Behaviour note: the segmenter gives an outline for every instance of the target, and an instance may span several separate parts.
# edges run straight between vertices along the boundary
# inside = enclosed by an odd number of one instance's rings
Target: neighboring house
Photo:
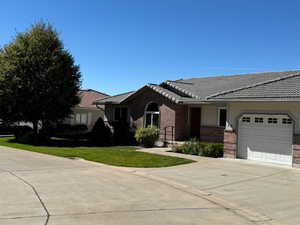
[[[86,125],[88,129],[88,131],[91,131],[94,126],[96,122],[100,117],[104,120],[104,107],[94,105],[93,102],[98,99],[102,99],[106,97],[108,97],[108,95],[91,89],[87,89],[85,90],[81,90],[77,93],[81,100],[79,104],[72,109],[73,113],[69,118],[63,122],[69,124],[73,125],[77,125],[79,124]]]
[[[181,141],[195,137],[202,141],[213,142],[224,142],[224,157],[233,158],[240,158],[291,165],[300,165],[300,70],[287,71],[234,75],[185,79],[173,81],[165,81],[158,85],[154,84],[148,84],[136,91],[106,98],[94,102],[98,105],[105,105],[105,111],[108,121],[126,119],[134,128],[145,127],[149,125],[155,125],[161,128],[161,139],[165,141],[172,140]]]

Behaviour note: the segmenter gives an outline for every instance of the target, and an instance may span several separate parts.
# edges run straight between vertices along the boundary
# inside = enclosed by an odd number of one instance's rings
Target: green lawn
[[[70,141],[65,140],[53,139],[49,145],[45,146],[37,146],[26,144],[21,144],[13,142],[14,138],[10,137],[4,137],[0,139],[0,145],[5,146],[36,152],[52,155],[64,157],[77,157],[92,161],[118,166],[133,167],[143,167],[147,168],[154,167],[165,167],[172,166],[194,162],[191,160],[176,157],[164,156],[160,155],[141,152],[137,152],[137,147],[125,146],[103,147],[95,147],[85,146],[85,143],[81,143],[79,142],[75,143]]]

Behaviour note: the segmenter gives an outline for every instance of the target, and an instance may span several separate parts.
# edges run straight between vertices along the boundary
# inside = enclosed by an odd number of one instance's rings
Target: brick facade
[[[236,158],[237,150],[237,136],[235,132],[234,131],[230,131],[226,130],[224,132],[224,157],[227,158]]]
[[[140,93],[132,100],[128,104],[129,112],[131,117],[133,121],[133,126],[136,128],[140,128],[144,126],[144,114],[147,103],[153,102],[158,104],[160,112],[160,122],[161,134],[160,139],[164,141],[165,135],[165,129],[167,126],[167,130],[166,137],[168,141],[172,139],[172,128],[173,126],[173,137],[177,140],[183,140],[187,137],[188,125],[188,110],[187,106],[179,105],[173,103],[168,99],[157,93],[148,87],[147,89]]]
[[[293,142],[293,165],[300,166],[300,135],[294,135]]]
[[[224,128],[216,127],[201,126],[200,129],[200,141],[208,142],[223,143],[224,139]]]

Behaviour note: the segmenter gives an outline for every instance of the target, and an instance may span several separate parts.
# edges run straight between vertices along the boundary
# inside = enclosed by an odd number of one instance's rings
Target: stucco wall
[[[201,126],[210,126],[214,127],[218,125],[218,109],[217,105],[202,105],[201,108]]]
[[[72,125],[77,124],[75,120],[74,120],[77,113],[80,114],[86,114],[87,116],[87,124],[86,124],[89,130],[91,130],[96,122],[99,118],[100,116],[103,120],[104,116],[104,111],[99,109],[95,109],[83,108],[76,107],[72,109],[73,113],[73,117],[71,114],[71,117],[66,119],[65,122],[65,123],[74,124]]]
[[[231,128],[235,130],[237,127],[237,120],[239,116],[243,113],[286,113],[290,115],[295,121],[295,133],[300,134],[300,127],[299,123],[300,113],[300,103],[294,102],[253,102],[248,103],[228,103],[228,111],[229,109],[228,118],[228,124],[227,129],[231,129]]]

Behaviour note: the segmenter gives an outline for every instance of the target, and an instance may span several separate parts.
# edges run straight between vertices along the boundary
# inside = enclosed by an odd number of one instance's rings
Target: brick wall
[[[224,139],[224,128],[217,127],[213,127],[201,126],[200,129],[200,141],[208,142],[223,143]]]
[[[147,88],[144,90],[132,100],[128,104],[129,111],[132,118],[133,122],[135,128],[140,128],[144,126],[144,113],[146,105],[150,102],[154,102],[158,104],[160,112],[160,119],[161,137],[162,141],[164,139],[165,127],[169,127],[174,126],[174,135],[176,140],[181,140],[187,136],[186,131],[187,133],[188,115],[187,110],[188,110],[187,106],[178,105],[173,103],[168,99],[157,93],[149,88]],[[171,140],[172,136],[172,132],[171,128],[168,128],[167,133],[167,139]]]
[[[295,133],[293,140],[293,162],[294,166],[296,164],[298,166],[300,166],[300,135],[296,135]]]
[[[227,158],[236,158],[237,148],[237,136],[235,132],[233,131],[229,131],[225,130],[224,133],[224,157]]]

